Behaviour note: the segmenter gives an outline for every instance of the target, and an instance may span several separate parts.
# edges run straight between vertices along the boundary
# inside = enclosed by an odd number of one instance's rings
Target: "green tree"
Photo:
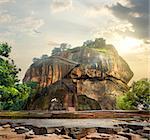
[[[10,87],[0,86],[0,109],[3,110],[22,110],[24,107],[29,96],[30,91],[31,89],[24,84],[19,84],[13,87]]]
[[[11,51],[11,47],[6,43],[0,43],[0,110],[18,110],[23,109],[24,106],[30,94],[31,88],[29,87],[25,84],[19,84],[19,82],[17,74],[19,73],[20,69],[18,69],[16,65],[15,65],[13,60],[9,57],[9,55]]]
[[[67,50],[71,48],[71,45],[67,43],[62,43],[61,42],[60,47],[55,47],[52,51],[51,55],[58,55],[62,52]]]
[[[43,60],[48,58],[48,55],[47,54],[43,54],[41,57],[42,60],[43,58]]]
[[[11,47],[6,43],[1,43],[0,46],[0,56],[7,57],[9,57],[9,53],[11,52]]]
[[[94,42],[95,41],[89,40],[88,40],[83,43],[83,47],[89,47],[93,46]]]
[[[60,46],[61,52],[65,51],[71,48],[71,45],[67,43],[61,43]]]
[[[34,63],[39,61],[41,59],[39,58],[34,57],[32,61]]]
[[[132,82],[134,83],[132,84],[130,90],[122,96],[118,97],[117,102],[117,107],[121,109],[129,110],[136,109],[140,109],[149,110],[150,108],[150,81],[147,79],[142,79],[136,82]]]
[[[56,47],[52,50],[52,54],[50,55],[59,55],[61,53],[61,49]]]
[[[9,59],[9,55],[11,51],[11,47],[10,46],[9,47],[7,43],[3,43],[1,44],[0,45],[0,85],[8,86],[12,86],[13,85],[17,82],[19,82],[17,74],[19,73],[20,69],[17,69],[16,65],[15,65],[13,60],[10,57]]]

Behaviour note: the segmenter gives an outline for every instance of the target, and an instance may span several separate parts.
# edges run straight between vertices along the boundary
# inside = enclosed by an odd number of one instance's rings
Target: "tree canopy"
[[[7,57],[9,57],[9,53],[11,52],[11,47],[6,43],[1,43],[0,46],[0,56]]]
[[[67,50],[71,48],[71,45],[67,43],[62,43],[61,42],[60,47],[55,47],[52,51],[52,55],[58,55],[62,52]]]
[[[126,94],[125,92],[125,95],[118,97],[117,102],[117,106],[121,109],[129,109],[127,110],[134,109],[138,109],[142,110],[140,109],[149,110],[150,108],[150,81],[147,79],[142,79],[136,82],[133,82],[133,83],[130,89]]]
[[[20,69],[18,69],[16,65],[15,65],[13,60],[9,57],[9,55],[11,52],[11,47],[6,43],[0,43],[0,110],[18,110],[23,109],[23,107],[30,93],[31,88],[29,87],[25,84],[19,84],[19,80],[17,74],[19,73]]]

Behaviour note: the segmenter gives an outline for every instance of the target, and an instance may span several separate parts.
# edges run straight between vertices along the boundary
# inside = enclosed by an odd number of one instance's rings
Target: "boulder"
[[[10,128],[12,126],[10,124],[6,124],[1,127],[5,128]]]
[[[39,127],[31,125],[23,125],[24,128],[25,126],[26,130],[33,130],[34,134],[37,135],[43,135],[48,133],[46,128],[44,127]]]
[[[24,134],[22,133],[30,132],[28,131],[30,130],[23,127],[16,127],[14,132],[16,132],[18,134]]]
[[[143,133],[150,134],[150,127],[144,127]]]
[[[96,128],[80,128],[74,127],[76,128],[69,128],[67,129],[68,133],[68,137],[69,136],[74,139],[80,139],[86,136],[86,135],[90,135],[89,134],[97,132]]]
[[[121,56],[119,56],[116,50],[112,45],[108,45],[102,46],[96,42],[95,43],[97,44],[92,47],[78,47],[62,52],[58,55],[52,56],[43,60],[42,59],[32,64],[27,71],[23,80],[23,82],[27,82],[31,81],[39,83],[38,91],[36,95],[28,102],[26,109],[49,110],[67,110],[73,107],[77,110],[110,109],[116,109],[116,96],[120,96],[129,89],[128,83],[133,76],[133,73],[130,69],[128,65]],[[57,104],[51,101],[56,98],[57,100]]]
[[[140,135],[135,134],[131,133],[125,133],[121,132],[119,133],[118,134],[118,135],[128,138],[130,140],[141,140],[141,139]]]
[[[128,138],[121,136],[117,135],[113,135],[102,133],[94,133],[90,134],[80,140],[128,140]]]
[[[123,123],[121,124],[117,124],[120,126],[124,128],[128,128],[134,130],[134,131],[139,130],[143,130],[144,126],[145,125],[139,124],[135,124],[127,123]]]
[[[97,132],[101,133],[112,134],[117,134],[117,133],[122,131],[122,128],[120,127],[98,127],[97,130]]]

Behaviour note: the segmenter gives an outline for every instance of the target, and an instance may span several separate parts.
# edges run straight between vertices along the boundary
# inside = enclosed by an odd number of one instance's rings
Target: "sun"
[[[138,49],[141,45],[143,42],[144,41],[134,38],[130,37],[126,37],[121,39],[118,41],[118,49],[120,50],[117,50],[123,53],[129,53],[133,51],[135,51],[135,49]]]

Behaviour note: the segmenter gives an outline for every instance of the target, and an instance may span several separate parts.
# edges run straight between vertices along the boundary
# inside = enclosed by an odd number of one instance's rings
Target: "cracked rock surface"
[[[63,52],[56,56],[52,56],[43,60],[40,60],[32,64],[26,73],[23,82],[33,81],[39,83],[38,93],[36,96],[32,97],[32,101],[29,101],[28,104],[27,109],[58,110],[68,109],[70,107],[75,107],[76,110],[82,110],[105,109],[115,109],[116,96],[120,95],[127,91],[129,88],[127,84],[133,76],[133,72],[131,70],[128,65],[118,53],[112,45],[107,45],[103,46],[98,46],[97,48],[79,47],[74,48]],[[58,102],[50,102],[56,98]]]
[[[62,126],[58,127],[50,127],[46,126],[40,127],[34,125],[30,125],[23,123],[24,124],[18,123],[19,124],[12,122],[0,122],[0,139],[3,140],[24,140],[28,139],[33,140],[67,140],[65,139],[72,140],[121,140],[149,140],[149,136],[150,136],[149,132],[150,128],[149,124],[149,120],[148,119],[146,120],[140,120],[139,119],[140,123],[136,121],[124,122],[119,122],[118,120],[118,124],[113,126],[101,126],[85,128],[83,127],[66,127]]]

